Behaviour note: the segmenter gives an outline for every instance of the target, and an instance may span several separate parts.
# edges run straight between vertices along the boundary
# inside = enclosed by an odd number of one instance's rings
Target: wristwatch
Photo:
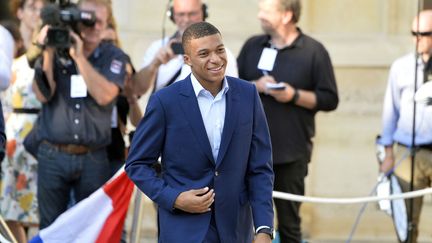
[[[299,98],[299,94],[298,89],[295,88],[294,91],[293,98],[292,96],[291,103],[296,104],[296,102],[297,102]]]
[[[257,233],[257,234],[260,233],[264,233],[269,235],[272,240],[274,239],[275,235],[275,230],[271,228],[264,227],[264,228],[259,229]]]

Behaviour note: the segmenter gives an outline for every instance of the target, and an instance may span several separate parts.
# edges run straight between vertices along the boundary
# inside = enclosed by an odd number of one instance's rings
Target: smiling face
[[[195,77],[196,77],[203,87],[209,90],[219,87],[220,88],[224,78],[227,61],[227,57],[221,35],[219,33],[194,39],[190,39],[188,42],[184,43],[185,51],[184,59],[186,64],[190,66]]]

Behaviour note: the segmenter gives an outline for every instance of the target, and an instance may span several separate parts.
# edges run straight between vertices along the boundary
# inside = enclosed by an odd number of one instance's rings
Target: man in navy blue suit
[[[273,175],[271,156],[271,145],[267,123],[260,100],[255,86],[245,81],[225,75],[227,61],[225,49],[219,30],[206,21],[191,25],[185,32],[182,41],[185,52],[184,60],[191,68],[192,72],[187,78],[157,92],[151,96],[144,117],[136,131],[126,165],[126,171],[137,187],[158,204],[159,242],[211,243],[222,242],[227,243],[264,242],[270,243],[273,236],[273,219],[274,215],[272,201]],[[162,171],[160,177],[152,167],[161,155]]]

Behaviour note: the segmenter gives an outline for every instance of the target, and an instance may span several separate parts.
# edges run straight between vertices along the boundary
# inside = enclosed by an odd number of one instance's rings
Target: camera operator
[[[172,36],[161,39],[152,43],[145,53],[142,65],[142,69],[137,72],[134,77],[134,84],[138,93],[143,94],[153,85],[155,90],[165,87],[176,81],[182,80],[191,73],[191,68],[183,62],[183,52],[181,44],[182,35],[186,28],[195,23],[205,21],[208,15],[207,5],[200,0],[173,0],[167,14],[172,22],[176,25],[177,29],[176,33]],[[238,77],[237,63],[233,54],[226,48],[228,61],[226,69],[226,75],[236,77]]]
[[[78,22],[78,33],[70,32],[72,43],[68,53],[70,58],[65,57],[57,49],[47,44],[40,58],[36,63],[36,76],[33,86],[38,98],[43,104],[37,132],[42,142],[39,146],[37,154],[39,164],[38,175],[38,194],[40,217],[40,228],[46,228],[62,213],[66,210],[70,195],[70,190],[74,191],[75,199],[79,201],[85,198],[105,183],[109,176],[110,168],[105,147],[111,143],[111,115],[116,98],[123,87],[125,72],[126,55],[119,49],[110,43],[102,41],[102,31],[106,29],[108,18],[112,12],[111,6],[107,0],[81,0],[78,5],[80,11],[94,11],[96,18],[95,25],[89,26]],[[38,43],[43,45],[50,27],[45,25],[39,34]]]

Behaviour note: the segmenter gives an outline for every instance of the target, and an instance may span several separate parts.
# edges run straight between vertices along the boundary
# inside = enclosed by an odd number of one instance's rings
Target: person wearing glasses
[[[112,12],[111,3],[107,0],[79,0],[78,5],[80,10],[94,12],[96,20],[93,26],[89,26],[79,23],[77,33],[69,32],[73,41],[66,58],[59,50],[52,46],[45,46],[42,56],[36,62],[33,88],[38,98],[42,103],[42,110],[37,125],[37,133],[41,142],[37,150],[38,168],[38,197],[40,217],[40,229],[46,228],[61,214],[66,211],[72,190],[77,202],[81,201],[102,186],[109,178],[111,171],[106,147],[111,143],[111,118],[116,99],[123,88],[126,72],[127,55],[111,43],[103,41],[103,32],[107,27],[108,19]],[[42,44],[46,36],[48,27],[44,26],[41,31],[37,43]]]
[[[134,77],[134,83],[139,94],[145,93],[151,86],[155,91],[167,86],[176,81],[183,79],[192,72],[190,67],[184,63],[181,42],[182,35],[186,28],[195,23],[205,21],[208,16],[207,9],[207,5],[200,0],[174,0],[167,13],[171,21],[177,26],[177,30],[172,36],[166,37],[152,43],[145,53],[142,64],[142,68]],[[236,77],[238,77],[237,65],[235,57],[226,47],[228,61],[226,75]]]
[[[386,91],[384,101],[382,119],[382,131],[379,143],[385,146],[385,158],[380,169],[383,172],[389,172],[394,171],[398,178],[402,188],[405,192],[410,190],[411,172],[411,165],[410,148],[412,144],[413,124],[413,100],[415,89],[414,82],[417,71],[417,88],[420,89],[431,79],[430,57],[432,49],[432,10],[426,10],[421,12],[414,19],[412,25],[413,42],[417,45],[417,53],[410,53],[396,60],[391,67]],[[432,107],[428,106],[427,102],[416,102],[415,147],[414,188],[415,190],[431,186],[432,174]],[[422,205],[423,197],[418,197],[413,200],[413,228],[407,242],[417,242],[418,230],[418,226]],[[407,200],[407,212],[409,212],[410,206],[410,200]]]

